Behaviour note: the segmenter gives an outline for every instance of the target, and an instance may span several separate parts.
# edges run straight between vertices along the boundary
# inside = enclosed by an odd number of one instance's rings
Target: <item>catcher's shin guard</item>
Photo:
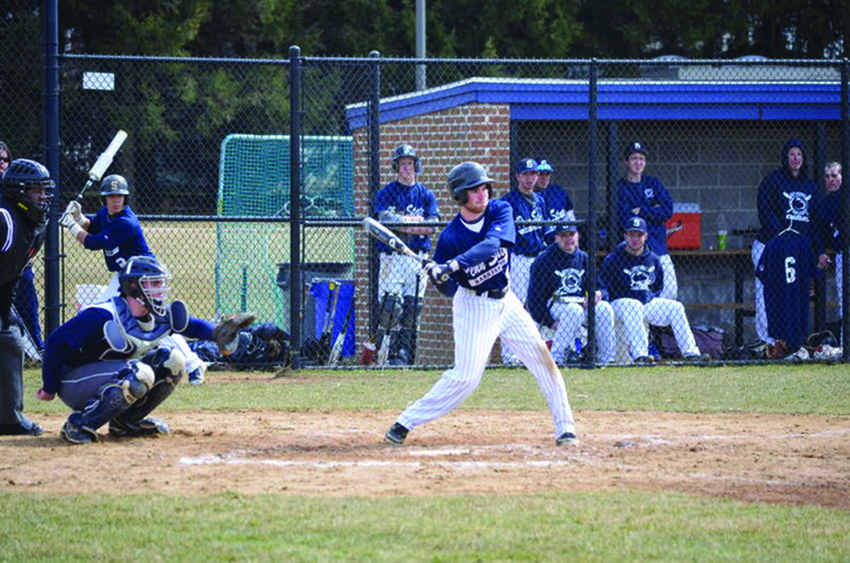
[[[131,361],[126,368],[122,369],[118,374],[121,379],[103,386],[97,395],[89,400],[83,410],[72,413],[63,427],[61,433],[62,437],[68,441],[76,444],[93,442],[97,441],[96,430],[102,426],[108,421],[120,416],[134,405],[140,398],[144,398],[151,388],[154,382],[153,370],[145,364],[135,361]]]
[[[130,426],[143,424],[146,417],[172,394],[177,385],[177,381],[167,377],[156,381],[151,389],[141,398],[117,416],[114,417],[118,426]]]

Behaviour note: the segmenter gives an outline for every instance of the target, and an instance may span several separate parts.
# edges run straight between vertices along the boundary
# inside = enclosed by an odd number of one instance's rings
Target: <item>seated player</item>
[[[671,326],[677,343],[685,359],[710,359],[706,356],[702,356],[693,336],[683,305],[679,301],[659,297],[663,287],[664,272],[658,257],[646,244],[648,235],[646,221],[640,217],[633,217],[628,220],[623,242],[608,254],[601,265],[599,278],[617,320],[621,322],[632,359],[640,363],[649,363],[655,360],[648,352],[648,331],[645,323],[657,326]]]
[[[73,410],[61,431],[62,438],[74,445],[98,441],[97,429],[109,422],[109,434],[120,436],[144,436],[171,433],[167,423],[147,416],[170,395],[185,373],[185,356],[165,338],[177,332],[189,337],[216,341],[223,350],[234,352],[238,341],[236,331],[254,318],[252,314],[229,319],[217,326],[212,322],[189,316],[182,301],[168,302],[170,275],[165,267],[150,256],[138,256],[130,259],[119,274],[120,294],[110,300],[85,308],[49,336],[42,369],[42,387],[38,392],[38,399],[49,401],[57,395]]]
[[[579,249],[579,234],[575,224],[561,224],[554,227],[554,243],[536,258],[531,268],[529,292],[527,302],[527,308],[536,322],[553,330],[552,355],[557,364],[564,364],[566,351],[571,348],[575,339],[580,337],[582,325],[586,321],[588,286],[587,278],[588,264],[588,254]],[[600,291],[596,291],[595,303],[597,355],[601,363],[611,363],[615,360],[614,316],[610,304],[602,300]]]

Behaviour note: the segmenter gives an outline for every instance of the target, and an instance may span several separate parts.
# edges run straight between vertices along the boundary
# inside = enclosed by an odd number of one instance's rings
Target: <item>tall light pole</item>
[[[416,0],[416,57],[421,59],[426,57],[426,0]],[[423,90],[427,88],[426,69],[426,64],[418,64],[416,70],[416,90]]]

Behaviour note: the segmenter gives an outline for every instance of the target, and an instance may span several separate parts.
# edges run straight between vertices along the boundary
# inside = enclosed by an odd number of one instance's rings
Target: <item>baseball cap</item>
[[[537,165],[537,171],[541,173],[553,173],[553,168],[549,161],[545,159],[541,159]]]
[[[556,234],[563,232],[578,232],[578,226],[574,224],[561,223],[556,225],[554,232]]]
[[[519,161],[516,166],[515,171],[516,173],[521,174],[525,172],[538,172],[537,162],[531,158],[524,158]]]
[[[645,233],[647,232],[647,226],[646,222],[642,217],[634,216],[629,219],[626,225],[625,231],[637,231]]]
[[[624,158],[627,159],[634,153],[641,153],[645,156],[647,156],[647,152],[644,145],[639,142],[634,142],[629,145],[624,152]]]

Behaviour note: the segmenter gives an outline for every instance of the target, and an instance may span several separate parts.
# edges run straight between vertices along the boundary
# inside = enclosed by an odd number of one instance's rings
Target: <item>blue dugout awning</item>
[[[662,81],[599,80],[597,84],[598,120],[840,120],[841,83],[837,81],[706,82],[673,80]],[[470,103],[497,104],[509,105],[512,120],[583,120],[588,118],[589,86],[587,81],[574,80],[473,78],[439,87],[380,100],[380,119],[382,123],[428,114]],[[348,105],[347,116],[352,131],[367,124],[367,103]]]

